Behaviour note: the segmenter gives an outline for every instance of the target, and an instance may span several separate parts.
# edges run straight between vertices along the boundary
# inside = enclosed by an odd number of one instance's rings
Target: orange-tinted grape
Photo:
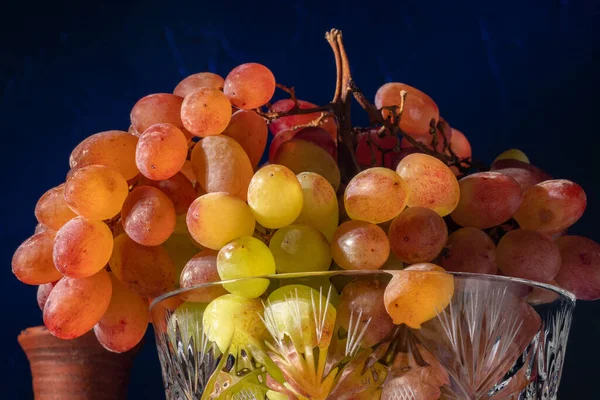
[[[583,189],[577,184],[571,181],[562,180],[550,180],[542,182],[528,189],[523,196],[523,200],[514,217],[522,228],[534,230],[549,234],[557,233],[571,226],[582,216],[587,204],[587,198]]]
[[[132,125],[136,132],[140,135],[152,125],[164,123],[168,123],[180,128],[184,127],[181,116],[181,109],[184,98],[173,94],[159,93],[146,96],[139,100],[134,106],[130,115]]]
[[[197,180],[194,171],[193,166],[191,160],[186,160],[184,164],[184,165],[180,171],[193,185],[195,184]]]
[[[39,285],[54,282],[60,279],[62,275],[56,268],[53,261],[53,251],[54,241],[56,233],[53,231],[45,231],[33,235],[22,243],[15,252],[12,259],[12,272],[21,282],[32,285]]]
[[[96,165],[91,165],[74,171],[67,180],[65,188],[65,200],[69,207],[79,215],[86,218],[94,220],[103,220],[111,218],[118,214],[129,192],[128,184],[124,177],[116,171],[107,167]]]
[[[498,269],[496,261],[496,248],[494,243],[488,234],[477,228],[466,227],[458,230],[451,234],[448,238],[446,249],[442,254],[440,262],[441,266],[448,271],[489,274],[496,274]]]
[[[35,208],[35,215],[37,220],[42,224],[53,230],[58,230],[68,221],[76,216],[76,215],[69,207],[66,202],[64,194],[65,192],[65,184],[62,184],[47,191],[38,201]]]
[[[306,126],[313,123],[321,117],[321,113],[317,112],[316,113],[295,115],[286,117],[282,117],[272,121],[269,125],[269,129],[273,135],[277,136],[283,132],[291,130],[296,127]],[[337,141],[337,126],[333,117],[325,117],[319,126],[329,133],[330,137],[335,141]],[[294,106],[294,101],[291,99],[281,99],[272,104],[271,111],[278,112],[286,112],[291,110]],[[318,107],[314,104],[303,100],[298,100],[298,109],[308,109]]]
[[[135,158],[136,164],[142,174],[150,179],[157,180],[162,180],[170,178],[178,172],[183,166],[187,157],[188,147],[186,138],[182,131],[174,125],[164,123],[153,125],[143,132],[139,139],[135,154]]]
[[[207,249],[198,253],[192,258],[188,262],[181,273],[179,281],[181,288],[185,288],[220,281],[220,279],[217,268],[217,251]],[[186,293],[182,293],[183,300],[196,302],[207,303],[218,297],[228,292],[220,285],[213,285],[190,291]]]
[[[185,128],[196,136],[202,137],[218,135],[224,131],[230,121],[232,110],[228,98],[220,90],[207,87],[202,87],[195,90],[186,96],[181,107],[181,119]]]
[[[255,227],[255,221],[250,208],[245,202],[238,197],[224,192],[214,192],[199,197],[193,202],[188,211],[186,219],[188,229],[193,238],[201,245],[214,250],[218,250],[231,241],[239,237],[253,235]]]
[[[443,268],[431,263],[419,263],[400,271],[395,272],[392,279],[386,287],[384,295],[384,303],[387,311],[395,324],[399,325],[403,323],[414,329],[420,329],[422,324],[434,318],[446,308],[451,301],[454,293],[454,279],[452,275],[446,273]]]
[[[219,136],[207,137],[196,144],[191,155],[191,159],[196,177],[201,187],[208,193],[215,192],[226,192],[237,196],[243,200],[246,200],[249,183],[254,173],[252,165],[247,155],[239,143],[232,139],[226,136],[221,135]]]
[[[113,236],[111,230],[104,222],[100,221],[89,220],[82,217],[77,217],[66,223],[57,233],[53,249],[53,257],[55,266],[63,275],[74,278],[84,278],[95,274],[106,266],[111,255],[113,247]]]
[[[45,225],[41,223],[37,223],[35,228],[34,230],[34,234],[40,233],[46,231],[51,230],[53,229],[51,229]]]
[[[447,227],[443,219],[435,212],[427,208],[417,207],[405,209],[402,213],[393,220],[388,233],[391,249],[398,259],[404,262],[411,263],[415,263],[432,261],[441,251],[445,245],[448,238],[448,234]]]
[[[253,111],[245,110],[239,110],[233,114],[229,123],[223,134],[237,141],[247,154],[253,167],[256,167],[260,161],[265,149],[268,135],[268,129],[265,120]]]
[[[561,257],[561,267],[555,279],[559,286],[574,293],[578,300],[595,300],[600,299],[600,244],[590,239],[580,236],[564,236],[557,239],[556,243],[560,251]]]
[[[268,68],[261,64],[255,63],[248,63],[237,66],[227,76],[224,82],[224,92],[234,106],[238,108],[247,110],[257,108],[262,106],[269,102],[275,92],[276,84],[275,78],[273,74]]]
[[[364,349],[375,345],[385,338],[394,326],[393,322],[386,310],[383,299],[385,286],[378,281],[356,281],[346,285],[341,294],[340,299],[340,304],[337,309],[337,315],[338,321],[341,327],[348,331],[352,328],[358,332],[366,325],[367,327],[361,341],[361,345]]]
[[[398,165],[396,171],[406,182],[409,188],[408,207],[423,207],[432,209],[442,216],[448,215],[455,209],[459,201],[461,193],[457,179],[451,169],[442,162],[436,158],[425,154],[415,153],[403,158]]]
[[[480,172],[465,177],[460,180],[460,200],[456,208],[451,215],[452,219],[461,226],[484,229],[499,225],[511,218],[518,209],[522,199],[521,188],[517,181],[506,175],[495,172]]]
[[[53,289],[45,305],[43,315],[44,323],[48,330],[55,336],[62,339],[74,339],[90,331],[93,327],[102,317],[109,306],[112,293],[112,285],[110,277],[106,270],[102,270],[94,275],[84,278],[73,278],[65,277],[60,280]]]
[[[386,106],[400,106],[401,102],[401,91],[403,90],[407,92],[402,115],[400,121],[400,128],[404,131],[410,134],[428,133],[432,118],[436,123],[439,118],[439,109],[433,100],[427,95],[418,89],[402,83],[392,82],[383,85],[378,90],[375,97],[375,105],[379,108]],[[387,118],[390,114],[388,110],[383,110],[383,116]]]
[[[385,233],[379,226],[363,221],[347,221],[339,226],[335,232],[331,244],[331,253],[336,264],[347,270],[372,270],[380,268],[387,261],[390,250],[390,244]]]
[[[175,227],[175,209],[170,199],[160,190],[150,186],[137,186],[129,195],[125,201],[121,213],[121,218],[124,229],[128,236],[138,243],[147,246],[156,246],[166,241],[173,232]]]
[[[339,168],[335,160],[324,149],[313,143],[299,139],[292,139],[282,144],[273,159],[272,163],[282,165],[288,168],[296,174],[304,172],[313,172],[322,176],[330,182],[334,189],[338,189],[341,181],[341,176]]]
[[[130,350],[138,344],[144,336],[149,322],[148,305],[145,299],[128,289],[115,278],[113,274],[110,274],[112,286],[112,294],[108,308],[102,317],[94,327],[94,332],[98,340],[103,347],[110,351],[120,353]]]
[[[283,131],[273,138],[269,148],[269,160],[275,160],[275,157],[281,145],[286,142],[295,138],[311,142],[324,149],[332,158],[337,159],[337,145],[334,139],[332,139],[327,131],[319,127],[307,127],[299,129]]]
[[[150,247],[141,245],[134,241],[125,234],[123,234],[115,238],[113,252],[109,264],[112,271],[122,284],[142,297],[157,297],[175,288],[176,274],[176,269],[165,248],[161,246]]]
[[[555,278],[561,265],[561,256],[559,248],[548,236],[538,232],[522,229],[519,229],[506,233],[499,242],[496,250],[498,267],[502,274],[508,276],[542,282],[548,282]]]
[[[344,193],[344,200],[346,212],[350,218],[357,220],[361,220],[377,224],[388,221],[400,214],[405,207],[407,203],[409,192],[409,188],[406,182],[396,173],[389,169],[381,167],[375,167],[363,171],[356,175],[348,184]]]
[[[136,165],[135,157],[136,147],[138,141],[137,137],[127,132],[115,130],[111,130],[95,134],[90,136],[77,145],[70,155],[69,161],[71,169],[76,169],[90,165],[102,165],[113,169],[121,173],[127,181],[138,175],[139,171]]]
[[[186,213],[190,205],[197,197],[195,188],[186,176],[181,172],[180,172],[167,179],[155,181],[156,180],[144,179],[140,179],[139,184],[142,185],[155,187],[164,193],[172,202],[174,206],[176,214],[179,215]]]
[[[450,148],[454,153],[460,160],[465,160],[470,161],[472,157],[472,148],[470,143],[464,134],[460,131],[452,127],[452,134],[450,140]],[[457,171],[456,167],[451,167]],[[448,155],[451,152],[447,151]]]
[[[37,301],[41,311],[43,311],[47,300],[51,292],[55,285],[55,283],[47,283],[38,286],[37,295]]]
[[[173,92],[174,95],[184,98],[189,94],[198,88],[205,87],[222,90],[224,85],[224,79],[219,75],[209,72],[202,72],[190,75],[178,83]]]

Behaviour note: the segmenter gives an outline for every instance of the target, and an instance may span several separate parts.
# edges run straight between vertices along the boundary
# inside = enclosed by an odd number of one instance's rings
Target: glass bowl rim
[[[246,277],[229,280],[223,280],[196,285],[184,288],[176,289],[165,293],[153,299],[148,308],[151,310],[158,304],[177,295],[195,290],[201,288],[207,288],[228,283],[234,283],[246,281],[253,279],[279,279],[309,277],[357,276],[362,275],[378,275],[385,274],[392,275],[400,273],[421,273],[424,271],[410,270],[376,270],[342,270],[290,273],[285,273]],[[510,282],[535,288],[540,288],[554,292],[574,305],[576,302],[576,296],[571,292],[553,285],[520,278],[506,277],[506,276],[475,273],[443,271],[426,271],[431,274],[449,274],[454,276],[481,280]]]

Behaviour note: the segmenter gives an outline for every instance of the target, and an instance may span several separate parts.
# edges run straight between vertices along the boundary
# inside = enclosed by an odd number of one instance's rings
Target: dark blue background
[[[0,27],[1,198],[2,274],[0,278],[0,336],[3,358],[2,399],[31,399],[30,376],[26,359],[15,339],[21,329],[42,323],[35,299],[35,288],[20,284],[10,272],[10,259],[15,248],[32,233],[35,223],[33,208],[43,191],[64,181],[71,149],[86,136],[106,129],[128,129],[129,110],[138,98],[153,92],[170,92],[180,79],[191,73],[210,70],[225,75],[231,68],[243,62],[256,61],[269,65],[279,82],[295,86],[300,97],[320,104],[330,100],[334,84],[334,64],[323,33],[331,27],[342,28],[357,84],[371,97],[380,85],[393,79],[409,83],[433,96],[448,121],[468,135],[477,158],[490,162],[497,153],[511,147],[523,148],[535,164],[555,175],[580,182],[588,194],[589,209],[572,231],[599,240],[600,192],[598,177],[597,116],[600,62],[600,2],[583,0],[497,1],[366,1],[350,3],[346,1],[216,1],[171,2],[148,0],[119,5],[49,2],[14,2],[4,10]],[[600,303],[578,303],[562,385],[562,399],[596,399],[600,369]],[[164,395],[153,340],[150,336],[134,368],[130,398],[161,399]]]

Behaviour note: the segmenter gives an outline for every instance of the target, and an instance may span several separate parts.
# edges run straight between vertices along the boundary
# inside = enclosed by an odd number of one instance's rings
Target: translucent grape
[[[178,83],[173,92],[174,95],[184,98],[189,94],[198,88],[205,87],[222,90],[224,85],[224,79],[219,75],[209,72],[202,72],[190,75]]]
[[[401,160],[397,167],[396,171],[407,183],[409,190],[407,206],[412,207],[423,207],[432,209],[442,216],[448,215],[455,209],[459,201],[461,193],[457,179],[451,169],[442,162],[436,158],[425,154],[415,153],[407,156]]]
[[[112,352],[121,353],[129,350],[136,346],[142,339],[147,329],[149,320],[148,315],[148,306],[146,300],[128,289],[124,286],[115,278],[113,274],[110,274],[112,286],[112,294],[108,308],[102,317],[94,327],[94,332],[98,340],[103,347]]]
[[[54,282],[60,279],[62,275],[56,268],[53,261],[53,251],[54,241],[56,233],[53,231],[45,231],[33,235],[22,243],[15,252],[12,259],[12,272],[21,282],[32,285],[39,285]]]
[[[495,158],[494,162],[505,159],[512,159],[520,161],[526,163],[530,163],[530,161],[526,154],[521,150],[519,149],[510,149],[505,151],[499,155]]]
[[[102,165],[113,169],[121,173],[126,180],[132,179],[138,175],[139,171],[136,165],[135,158],[136,146],[138,142],[138,138],[130,133],[122,131],[113,130],[97,133],[90,136],[77,145],[70,155],[69,163],[72,170],[91,165]]]
[[[193,238],[203,246],[215,250],[219,250],[229,242],[239,237],[252,235],[255,228],[255,220],[249,206],[239,198],[230,194],[221,192],[216,192],[204,195],[198,198],[193,202],[188,211],[186,220],[188,229]]]
[[[358,135],[358,142],[356,150],[356,159],[359,165],[364,168],[379,166],[389,168],[396,168],[393,164],[398,154],[395,150],[398,146],[398,137],[390,135],[379,136],[377,128],[372,130]]]
[[[282,144],[272,161],[275,164],[279,164],[287,167],[296,174],[304,172],[315,172],[327,179],[335,189],[339,188],[341,180],[341,176],[339,168],[335,160],[324,149],[313,143],[299,139],[292,139]]]
[[[315,112],[315,113],[295,115],[292,116],[282,117],[272,121],[269,126],[271,132],[275,137],[286,131],[300,129],[302,128],[292,129],[296,127],[300,127],[315,123],[321,116],[321,112]],[[319,126],[329,133],[330,137],[335,141],[337,141],[337,126],[333,117],[325,117]],[[289,112],[294,106],[294,101],[291,99],[281,99],[272,104],[271,110],[275,112]],[[317,108],[317,105],[303,100],[298,100],[298,109],[304,109]]]
[[[203,87],[195,90],[186,96],[181,107],[181,119],[185,128],[196,136],[203,137],[218,135],[224,131],[230,121],[232,112],[231,105],[227,97],[219,89]]]
[[[555,278],[559,271],[561,264],[561,255],[558,246],[547,236],[538,232],[522,229],[518,229],[505,234],[498,244],[496,254],[499,271],[504,275],[518,278],[527,279],[540,282],[548,282]]]
[[[314,228],[304,225],[291,225],[279,229],[272,237],[269,244],[269,248],[274,258],[277,273],[291,273],[321,271],[327,271],[331,263],[331,255],[329,243],[324,235]]]
[[[191,160],[186,160],[184,164],[184,165],[180,171],[194,186],[196,182],[197,181]]]
[[[38,201],[35,208],[35,215],[37,220],[42,224],[53,230],[58,230],[68,221],[77,215],[71,210],[67,204],[64,196],[65,190],[65,184],[62,184],[47,191]]]
[[[560,251],[562,261],[560,269],[556,277],[556,281],[561,287],[574,293],[578,300],[595,300],[600,299],[600,244],[590,239],[580,236],[564,236],[557,239],[556,243]]]
[[[387,106],[400,106],[402,101],[401,98],[401,90],[408,92],[404,104],[404,108],[399,125],[402,130],[410,134],[428,133],[432,118],[436,123],[439,118],[439,109],[433,100],[427,95],[418,89],[402,83],[393,82],[385,84],[378,89],[375,98],[375,104],[378,109]],[[383,109],[382,113],[385,118],[391,115],[389,111]]]
[[[185,214],[193,201],[197,198],[196,191],[193,185],[183,173],[179,172],[168,179],[156,181],[149,179],[139,179],[139,185],[150,186],[158,189],[166,195],[172,202],[177,215]]]
[[[428,262],[436,258],[446,244],[448,237],[448,232],[447,227],[443,219],[434,211],[427,208],[417,207],[405,209],[398,217],[396,217],[393,221],[389,229],[388,235],[392,252],[403,262],[412,263]]]
[[[476,228],[466,227],[458,230],[451,234],[448,238],[446,249],[442,254],[440,262],[441,266],[448,271],[489,274],[495,275],[498,269],[496,261],[496,248],[494,243],[489,235],[481,230]]]
[[[495,172],[480,172],[465,177],[460,180],[460,200],[456,209],[452,212],[451,217],[456,223],[462,226],[484,229],[499,225],[510,219],[518,209],[522,199],[521,188],[517,181],[509,176]]]
[[[234,240],[223,247],[219,252],[217,258],[217,266],[219,275],[222,280],[229,280],[248,277],[274,274],[276,270],[274,258],[269,249],[262,241],[250,236],[245,236]],[[269,285],[269,279],[250,279],[242,282],[222,284],[224,288],[231,293],[249,298],[255,298],[263,294]]]
[[[266,228],[277,229],[293,223],[297,219],[301,212],[303,204],[303,193],[302,188],[294,172],[284,166],[274,164],[270,164],[262,168],[254,174],[248,188],[248,203],[257,222]]]
[[[54,287],[45,305],[43,314],[44,324],[53,335],[61,339],[74,339],[90,331],[105,313],[109,306],[112,293],[111,277],[104,269],[87,278],[74,278],[64,277]]]
[[[388,221],[400,214],[407,204],[409,192],[409,188],[406,182],[396,173],[389,169],[381,167],[374,167],[363,171],[356,175],[348,184],[344,193],[344,200],[346,212],[350,218],[357,220],[361,220],[377,224]]]
[[[331,138],[331,137],[327,131],[319,127],[308,127],[299,129],[283,131],[273,138],[269,148],[269,160],[274,161],[277,153],[282,144],[294,138],[304,140],[312,143],[324,149],[334,160],[337,159],[337,145],[335,140]]]
[[[329,182],[321,176],[315,173],[309,172],[297,174],[297,178],[302,188],[303,196],[303,203],[301,212],[294,223],[307,225],[312,227],[324,234],[328,241],[332,239],[339,222],[339,213],[337,197],[335,191]]]
[[[226,192],[237,196],[246,201],[249,183],[254,173],[252,165],[247,155],[239,143],[225,135],[207,137],[195,145],[191,155],[191,159],[195,174],[199,184],[207,193],[216,192]]]
[[[55,285],[55,283],[47,283],[38,286],[37,295],[37,301],[41,311],[43,311],[47,300],[52,290]]]
[[[386,287],[384,295],[384,303],[388,313],[396,325],[404,324],[414,329],[420,329],[422,324],[434,318],[448,306],[454,294],[454,280],[452,275],[445,273],[444,269],[434,264],[426,263],[412,265],[402,271],[395,272],[392,279]]]
[[[217,268],[217,251],[206,249],[198,253],[191,258],[185,266],[179,278],[180,287],[185,288],[220,281],[220,279]],[[207,303],[218,297],[228,292],[220,285],[213,285],[195,290],[182,294],[185,300],[188,301]]]
[[[178,172],[183,166],[187,157],[188,148],[187,141],[182,131],[174,125],[168,124],[157,124],[151,126],[140,136],[135,155],[136,164],[142,174],[150,179],[157,180],[162,180],[170,178]]]
[[[103,220],[112,218],[118,214],[129,192],[128,184],[124,177],[116,171],[107,167],[96,165],[92,165],[78,169],[73,172],[67,180],[65,188],[65,201],[72,210],[79,215],[88,219],[95,220]]]
[[[110,258],[113,247],[113,235],[110,229],[104,222],[90,220],[80,217],[76,217],[68,222],[57,232],[54,243],[53,252],[53,258],[56,268],[64,275],[73,278],[84,278],[95,274],[106,266]]]
[[[582,216],[587,204],[587,198],[583,189],[577,184],[571,181],[562,180],[550,180],[542,182],[528,189],[523,196],[523,200],[515,214],[514,217],[522,228],[539,231],[548,234],[552,234],[557,233],[571,226]]]
[[[530,164],[512,159],[504,159],[494,163],[492,166],[492,171],[504,174],[511,177],[516,180],[519,184],[523,193],[533,186],[544,181],[552,179],[550,175],[544,171]]]
[[[161,93],[146,96],[139,100],[134,106],[130,115],[132,125],[135,131],[140,135],[151,126],[157,124],[168,123],[180,128],[184,127],[181,116],[181,110],[184,99],[182,97],[171,94]]]
[[[331,244],[331,251],[334,261],[342,268],[348,270],[372,270],[380,268],[387,261],[390,250],[390,244],[385,233],[379,226],[363,221],[347,221],[340,225],[334,234]]]
[[[252,341],[257,344],[266,338],[267,333],[264,325],[260,319],[263,308],[262,302],[258,299],[250,299],[232,294],[226,294],[215,299],[207,305],[202,318],[202,326],[209,340],[216,343],[220,351],[227,354],[232,346],[236,347],[242,345],[242,346],[249,343],[243,343]]]
[[[256,63],[248,63],[237,66],[227,76],[224,82],[224,94],[228,97],[232,104],[238,108],[247,110],[257,108],[262,106],[269,102],[275,92],[276,84],[275,78],[272,72],[266,66]]]
[[[284,340],[286,335],[292,342],[293,348],[302,353],[309,349],[315,348],[326,349],[329,345],[333,335],[337,312],[331,303],[327,293],[320,293],[314,289],[304,285],[287,285],[273,291],[268,297],[264,311],[264,318],[270,332],[277,335],[279,340]]]
[[[141,245],[134,241],[125,234],[123,234],[114,239],[114,243],[113,252],[109,262],[110,268],[117,278],[129,289],[141,296],[154,298],[174,289],[176,278],[176,269],[165,248],[161,246],[150,247]]]
[[[361,341],[361,347],[366,348],[373,346],[383,340],[394,327],[393,321],[386,311],[383,299],[385,286],[378,281],[374,280],[361,280],[350,283],[346,286],[341,293],[340,304],[338,308],[338,322],[342,328],[349,332],[349,336],[361,331],[365,326],[367,327]]]
[[[175,227],[176,217],[174,206],[170,199],[160,190],[150,186],[137,186],[129,195],[123,205],[121,213],[121,218],[124,229],[128,236],[138,243],[147,246],[156,246],[165,242],[173,232]]]
[[[265,149],[268,135],[268,129],[265,120],[254,111],[246,110],[239,110],[233,114],[229,123],[223,134],[237,141],[247,154],[253,167],[257,166],[261,159]]]

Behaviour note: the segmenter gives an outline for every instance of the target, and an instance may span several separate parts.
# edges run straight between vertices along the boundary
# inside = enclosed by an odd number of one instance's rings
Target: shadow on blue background
[[[470,138],[477,158],[489,162],[499,151],[520,146],[536,164],[556,176],[576,180],[587,191],[590,207],[572,231],[599,240],[600,196],[596,118],[599,92],[600,4],[596,1],[543,1],[461,2],[441,1],[355,2],[350,5],[345,1],[179,2],[174,5],[152,0],[113,5],[48,2],[43,5],[13,2],[0,29],[0,85],[2,200],[0,233],[2,237],[1,320],[2,361],[8,372],[2,374],[2,399],[31,399],[29,366],[15,339],[21,329],[42,323],[35,297],[36,289],[19,283],[9,271],[12,251],[34,231],[33,207],[45,190],[64,181],[71,149],[86,136],[106,129],[128,129],[129,110],[138,98],[153,92],[170,92],[180,79],[191,73],[210,70],[225,75],[234,65],[255,60],[269,66],[281,83],[295,86],[300,98],[323,104],[331,99],[334,86],[334,64],[323,33],[334,26],[343,30],[356,82],[371,97],[380,85],[391,80],[403,81],[422,89],[436,100],[444,117]],[[600,370],[600,303],[578,303],[562,383],[562,399],[597,399],[597,381]],[[150,336],[134,368],[130,395],[131,399],[164,399],[158,361]]]

